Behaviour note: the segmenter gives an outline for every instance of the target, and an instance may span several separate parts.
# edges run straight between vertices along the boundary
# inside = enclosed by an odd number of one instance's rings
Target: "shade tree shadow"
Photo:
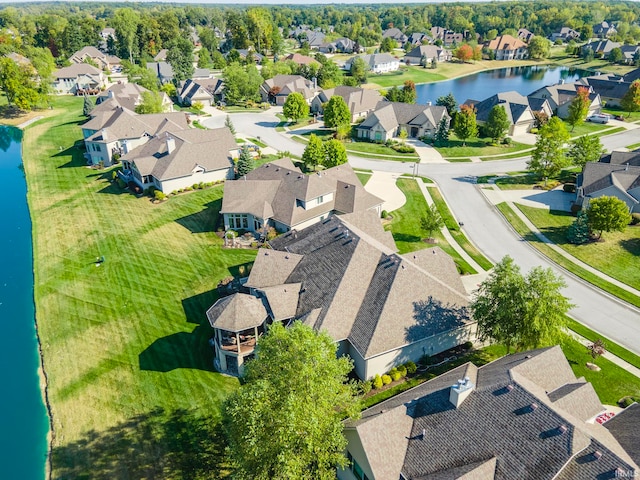
[[[222,199],[220,198],[204,205],[204,209],[198,212],[174,220],[192,233],[204,233],[215,232],[221,224],[220,210],[222,205]]]
[[[413,302],[415,324],[405,329],[405,340],[408,342],[414,342],[465,326],[470,319],[469,313],[467,307],[447,304],[430,296],[426,301]]]
[[[191,332],[179,332],[157,339],[139,354],[139,365],[141,370],[164,372],[168,372],[181,368],[208,371],[214,371],[212,360],[212,355],[208,340],[212,335],[212,331],[205,318],[204,321]]]
[[[640,238],[632,238],[630,239],[624,239],[619,242],[620,246],[626,250],[630,253],[636,256],[640,256]],[[633,227],[636,228],[638,227]]]
[[[228,471],[223,432],[219,419],[208,415],[202,415],[183,409],[168,411],[161,408],[155,408],[150,411],[133,417],[104,431],[91,430],[80,439],[67,445],[54,446],[51,453],[54,470],[52,478],[56,480],[88,479],[97,480],[132,479],[223,479],[228,477]]]

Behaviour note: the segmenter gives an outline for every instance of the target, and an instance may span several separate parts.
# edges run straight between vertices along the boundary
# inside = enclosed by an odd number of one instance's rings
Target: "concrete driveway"
[[[496,187],[492,190],[486,189],[482,191],[488,199],[495,205],[502,202],[511,202],[536,208],[544,208],[548,210],[552,210],[570,212],[572,203],[577,195],[565,192],[560,188],[549,191],[533,190],[501,190]]]
[[[396,181],[400,175],[396,173],[378,171],[374,171],[369,180],[365,186],[366,191],[384,200],[382,210],[390,212],[403,206],[406,202],[406,197],[398,187]]]

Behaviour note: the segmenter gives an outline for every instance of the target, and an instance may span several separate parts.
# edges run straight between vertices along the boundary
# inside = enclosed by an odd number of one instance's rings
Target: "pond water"
[[[35,313],[33,291],[34,286],[31,223],[26,196],[27,191],[21,156],[21,130],[0,125],[0,222],[3,226],[0,238],[0,366],[0,382],[1,386],[0,405],[0,477],[8,479],[44,479],[49,421],[41,393],[38,372],[40,361],[35,326]]]
[[[499,92],[516,91],[523,95],[527,95],[542,87],[558,83],[563,80],[568,83],[594,73],[583,70],[571,69],[565,67],[549,66],[537,66],[512,67],[481,72],[451,80],[427,84],[416,85],[417,103],[424,104],[431,101],[434,105],[438,97],[453,93],[458,104],[463,103],[469,99],[481,101]]]

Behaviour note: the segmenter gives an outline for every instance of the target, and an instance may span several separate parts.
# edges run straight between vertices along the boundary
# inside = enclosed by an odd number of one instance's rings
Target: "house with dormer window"
[[[224,220],[225,229],[246,230],[261,233],[268,227],[273,227],[278,231],[284,232],[294,229],[300,229],[321,221],[336,213],[350,213],[363,210],[373,210],[380,214],[383,200],[367,192],[349,165],[344,164],[306,176],[290,159],[286,158],[260,166],[238,180],[226,182],[221,210]]]

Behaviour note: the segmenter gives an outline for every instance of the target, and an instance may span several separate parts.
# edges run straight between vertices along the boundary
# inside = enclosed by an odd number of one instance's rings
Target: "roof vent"
[[[426,438],[426,429],[423,428],[422,431],[421,436],[423,440]]]
[[[264,252],[264,256],[268,256],[269,254],[269,252]]]
[[[530,409],[532,412],[536,410],[538,408],[538,404],[534,402],[530,405]]]
[[[567,432],[568,429],[566,425],[561,425],[558,429],[559,434],[561,435]]]
[[[596,460],[600,459],[602,456],[602,452],[599,451],[599,450],[595,450],[597,451],[593,452],[593,456],[595,459]]]
[[[286,259],[289,259],[289,256],[287,255],[286,254],[284,258]]]
[[[515,387],[511,384],[510,384],[505,387],[508,392],[511,392],[514,388]]]

